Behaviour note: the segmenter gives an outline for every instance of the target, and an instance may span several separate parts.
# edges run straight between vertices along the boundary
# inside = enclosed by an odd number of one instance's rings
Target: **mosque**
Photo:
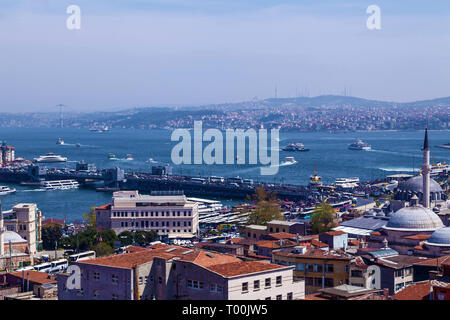
[[[16,204],[11,211],[2,211],[1,200],[0,202],[0,270],[7,269],[16,269],[22,267],[26,261],[33,265],[33,258],[37,253],[41,238],[42,214],[35,204],[29,203]]]
[[[437,215],[441,210],[448,211],[449,205],[446,194],[438,183],[430,177],[431,166],[430,165],[430,152],[428,140],[428,132],[426,128],[423,149],[423,164],[421,168],[422,175],[413,177],[402,183],[397,187],[394,198],[391,202],[390,207],[396,211],[388,214],[389,218],[387,224],[378,231],[372,232],[367,240],[369,246],[382,248],[388,243],[389,247],[397,251],[401,254],[416,255],[434,257],[446,255],[450,254],[450,227],[444,226],[448,223],[446,215]],[[396,206],[398,210],[394,209]]]

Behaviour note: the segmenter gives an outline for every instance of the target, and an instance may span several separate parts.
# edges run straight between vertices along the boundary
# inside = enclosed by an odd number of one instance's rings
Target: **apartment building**
[[[294,266],[294,276],[305,279],[305,290],[306,294],[318,292],[320,289],[327,288],[349,283],[349,278],[350,264],[353,257],[344,253],[340,253],[326,249],[320,249],[312,247],[297,246],[290,249],[285,249],[277,251],[273,251],[272,261],[277,264]]]
[[[135,252],[109,256],[74,263],[81,268],[81,289],[69,290],[67,286],[68,274],[58,274],[58,295],[60,300],[124,300],[155,299],[159,300],[210,299],[216,300],[263,299],[302,299],[304,295],[304,281],[293,279],[293,267],[260,262],[246,262],[232,256],[200,250],[195,250],[176,246],[159,244],[151,249],[139,250]]]
[[[112,229],[118,234],[123,231],[144,230],[149,231],[153,230],[162,236],[168,236],[168,238],[190,238],[196,235],[199,227],[198,204],[190,201],[181,193],[170,192],[166,193],[162,192],[154,193],[150,195],[142,195],[137,191],[119,191],[113,193],[112,203],[102,206],[96,208],[96,222],[97,230],[107,230]]]

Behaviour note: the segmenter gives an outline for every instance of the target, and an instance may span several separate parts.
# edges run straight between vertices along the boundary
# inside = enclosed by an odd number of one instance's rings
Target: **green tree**
[[[285,219],[280,210],[280,207],[276,199],[276,194],[267,192],[261,187],[258,187],[255,192],[255,193],[251,198],[255,203],[255,209],[250,213],[248,217],[247,224],[266,225],[268,221],[275,220],[285,220]]]
[[[91,229],[95,231],[96,231],[96,217],[95,206],[92,206],[89,213],[83,213],[82,215],[83,217],[86,221],[87,229]]]
[[[93,246],[92,251],[93,249],[96,253],[97,258],[98,257],[110,255],[114,254],[114,249],[108,244],[104,242],[100,242]]]
[[[317,205],[313,212],[310,220],[312,232],[313,234],[317,234],[329,231],[335,226],[334,220],[333,219],[334,211],[331,205],[327,204],[324,200],[318,205]]]
[[[118,235],[119,241],[120,241],[122,246],[132,245],[134,239],[133,234],[132,232],[127,230],[122,232]]]
[[[42,227],[42,234],[41,234],[43,245],[44,250],[54,250],[55,248],[56,242],[60,243],[62,238],[62,229],[60,225],[54,224],[49,224]]]

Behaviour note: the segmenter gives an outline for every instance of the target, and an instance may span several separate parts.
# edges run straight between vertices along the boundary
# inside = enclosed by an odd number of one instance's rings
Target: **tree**
[[[42,227],[42,234],[41,234],[43,245],[44,250],[54,250],[57,242],[60,243],[62,238],[62,229],[60,225],[54,224],[49,224]]]
[[[104,242],[99,242],[101,243],[97,243],[92,249],[96,252],[96,256],[100,257],[102,256],[111,255],[114,253],[114,249],[111,246]]]
[[[89,213],[83,213],[82,215],[86,220],[87,228],[89,229],[94,229],[92,230],[96,231],[96,215],[95,206],[92,206]]]
[[[325,232],[330,231],[335,225],[333,218],[334,211],[331,205],[327,204],[324,200],[318,205],[317,205],[313,212],[310,220],[312,232],[314,234],[319,234]]]
[[[275,220],[285,220],[284,216],[281,213],[279,205],[276,199],[276,194],[267,192],[261,187],[258,187],[255,192],[251,199],[255,202],[255,210],[249,214],[247,224],[266,225],[268,221]]]
[[[149,231],[140,230],[133,232],[129,231],[125,231],[121,232],[118,236],[118,238],[121,242],[122,247],[123,246],[130,245],[134,243],[141,246],[149,243],[156,240],[158,238],[158,234],[154,231]]]

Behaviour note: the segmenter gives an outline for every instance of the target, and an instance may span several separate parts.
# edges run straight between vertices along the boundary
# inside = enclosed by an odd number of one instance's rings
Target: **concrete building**
[[[26,262],[33,263],[33,256],[37,254],[39,244],[41,240],[41,221],[42,217],[41,213],[37,208],[35,204],[18,204],[14,206],[12,210],[5,212],[2,211],[0,201],[0,269],[14,269],[21,266]]]
[[[253,261],[249,263],[232,256],[199,250],[194,250],[176,246],[159,244],[151,249],[145,249],[134,252],[93,259],[74,263],[81,268],[81,290],[68,290],[67,285],[68,274],[59,274],[58,279],[58,294],[60,300],[89,300],[93,299],[108,300],[128,300],[149,299],[166,300],[179,299],[183,300],[188,299],[238,300],[243,299],[300,299],[304,297],[304,281],[293,280],[293,267],[286,267],[273,264]]]
[[[302,247],[298,246],[294,248],[276,251],[273,252],[273,262],[278,264],[295,266],[294,276],[305,279],[305,290],[306,294],[317,292],[319,289],[336,286],[349,283],[349,276],[350,264],[353,258],[351,255],[334,251],[320,249],[309,247]]]
[[[13,162],[15,159],[15,147],[9,146],[3,141],[1,145],[0,146],[0,166],[5,165],[10,162]]]
[[[195,202],[188,201],[184,194],[176,193],[152,193],[152,195],[140,195],[138,191],[119,191],[113,193],[112,203],[96,208],[96,217],[97,230],[107,230],[112,229],[118,234],[124,231],[144,230],[148,231],[152,230],[163,236],[168,236],[169,239],[182,238],[192,238],[197,234],[199,226],[198,204]]]

